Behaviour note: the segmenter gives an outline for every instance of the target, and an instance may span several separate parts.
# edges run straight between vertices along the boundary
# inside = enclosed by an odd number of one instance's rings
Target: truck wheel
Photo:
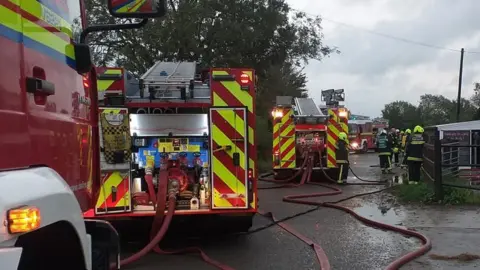
[[[93,243],[92,246],[92,270],[109,270],[110,268],[109,262],[110,264],[109,255],[109,249],[107,244],[101,243]]]

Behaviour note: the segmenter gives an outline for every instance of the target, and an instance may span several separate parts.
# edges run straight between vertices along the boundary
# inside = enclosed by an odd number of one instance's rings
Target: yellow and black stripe
[[[128,112],[127,108],[99,108],[100,118],[100,126],[102,134],[105,161],[110,164],[115,164],[115,153],[121,151],[124,153],[124,161],[127,162],[131,160],[131,141],[129,121]],[[111,118],[117,118],[116,123],[112,122]],[[123,115],[122,119],[117,115]]]

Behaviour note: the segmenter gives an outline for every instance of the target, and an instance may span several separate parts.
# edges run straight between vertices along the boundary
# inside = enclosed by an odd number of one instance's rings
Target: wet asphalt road
[[[383,269],[394,259],[416,248],[419,244],[418,240],[406,238],[398,234],[369,227],[364,225],[346,213],[334,209],[323,208],[285,222],[301,233],[310,238],[324,249],[329,259],[332,269],[359,270],[368,270]],[[212,258],[238,270],[257,269],[320,269],[315,255],[311,247],[277,226],[266,229],[252,234],[241,236],[224,236],[216,239],[209,237],[199,240],[186,240],[180,235],[171,236],[170,240],[164,246],[183,246],[198,245]],[[312,208],[312,206],[291,204],[282,202],[282,197],[286,195],[327,191],[328,189],[316,186],[307,185],[298,188],[261,190],[259,196],[261,210],[273,212],[278,219]],[[146,270],[155,269],[215,269],[202,261],[198,255],[167,255],[149,254],[141,260],[133,264],[125,269],[142,269]],[[380,180],[379,168],[373,168],[369,166],[378,163],[378,159],[375,154],[351,155],[351,163],[356,174],[363,179]],[[363,200],[354,200],[341,203],[352,208],[358,208],[366,217],[375,218],[380,211],[375,202],[368,204]],[[324,198],[323,201],[335,201],[352,195],[376,190],[385,186],[345,186],[343,194]],[[265,217],[256,216],[253,228],[265,225],[270,222]],[[121,247],[128,252],[138,248],[134,243]],[[350,177],[349,182],[358,182],[354,177]],[[269,183],[261,182],[259,186],[269,186]]]

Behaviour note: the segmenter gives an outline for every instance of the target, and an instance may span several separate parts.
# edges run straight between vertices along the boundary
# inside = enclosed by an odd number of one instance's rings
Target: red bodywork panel
[[[28,37],[7,27],[0,22],[0,56],[2,60],[0,67],[1,80],[0,87],[0,121],[4,127],[0,133],[0,170],[7,170],[37,166],[47,166],[59,173],[75,193],[82,209],[87,209],[91,201],[91,187],[93,183],[95,172],[92,146],[94,142],[91,112],[92,101],[89,87],[94,87],[94,84],[88,84],[75,70],[75,60],[63,53],[52,49],[41,41],[58,35],[65,42],[72,42],[64,33],[40,18],[28,13],[13,2],[1,0],[0,5],[16,14],[19,22],[22,18],[47,31],[42,34],[42,40]],[[46,95],[33,88],[28,93],[27,78],[47,81],[54,85],[54,93]],[[71,11],[72,20],[81,18],[84,26],[85,15],[80,1],[69,1]],[[65,16],[64,7],[55,6],[55,2],[41,3],[47,6],[60,16]],[[36,31],[36,29],[24,28],[23,33]]]

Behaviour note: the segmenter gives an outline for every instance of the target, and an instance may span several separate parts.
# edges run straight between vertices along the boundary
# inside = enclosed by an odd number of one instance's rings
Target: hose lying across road
[[[205,262],[221,270],[234,270],[233,268],[216,261],[207,256],[199,247],[191,247],[177,250],[167,251],[161,250],[158,243],[162,240],[166,233],[173,217],[176,205],[176,194],[178,190],[178,187],[167,190],[168,180],[168,172],[161,170],[159,177],[159,187],[156,195],[151,193],[150,195],[156,198],[157,203],[156,208],[156,212],[152,226],[151,239],[149,243],[142,249],[128,258],[121,260],[120,264],[122,267],[140,259],[151,251],[161,254],[175,254],[194,253],[198,253]],[[168,208],[166,207],[167,203],[164,198],[167,198],[168,193]],[[146,179],[148,183],[152,179]],[[165,216],[165,209],[167,209],[167,212]]]
[[[386,270],[393,270],[398,269],[403,265],[428,252],[431,248],[431,241],[427,237],[420,233],[372,220],[359,215],[354,211],[348,208],[335,204],[356,197],[368,195],[381,192],[387,189],[382,189],[371,192],[356,195],[334,202],[320,202],[305,200],[308,198],[314,198],[337,195],[342,193],[342,190],[336,187],[319,183],[310,182],[313,169],[313,156],[306,154],[304,162],[299,170],[290,178],[281,180],[266,178],[269,175],[264,175],[258,180],[276,183],[281,185],[271,187],[259,188],[260,189],[295,187],[306,184],[318,185],[330,189],[331,191],[317,193],[294,195],[288,195],[283,197],[283,201],[291,203],[316,206],[316,208],[303,212],[302,214],[314,211],[321,207],[333,208],[344,211],[365,224],[371,226],[400,233],[404,235],[416,237],[423,242],[422,246],[417,250],[410,252],[395,260],[386,267]],[[320,246],[285,223],[283,222],[287,219],[279,220],[270,212],[258,211],[264,216],[271,219],[277,225],[281,227],[313,248],[315,252],[322,270],[330,270],[331,268],[328,258],[321,246]],[[370,183],[350,183],[347,185],[382,185],[385,181],[379,181],[365,180],[358,177],[352,170],[352,172],[359,180]],[[324,170],[320,160],[320,166],[326,179],[331,182],[336,183],[334,179],[330,178]],[[303,172],[303,174],[299,184],[290,183]]]
[[[283,201],[291,203],[317,206],[316,208],[301,212],[283,219],[278,219],[270,212],[264,212],[259,209],[260,214],[272,220],[271,224],[249,231],[248,234],[257,232],[272,226],[277,225],[281,227],[313,248],[315,252],[322,270],[330,270],[331,268],[328,258],[322,247],[297,231],[285,223],[286,220],[314,211],[322,207],[326,207],[338,209],[348,213],[357,219],[368,225],[384,229],[398,232],[402,234],[419,238],[423,243],[422,247],[417,250],[404,255],[387,266],[386,270],[392,270],[397,269],[411,260],[424,254],[431,248],[431,244],[430,240],[420,233],[397,227],[371,220],[361,216],[350,209],[336,204],[353,198],[381,192],[386,189],[382,189],[371,192],[356,195],[334,202],[319,202],[304,200],[307,198],[314,198],[341,194],[342,190],[332,186],[319,183],[310,182],[313,170],[313,157],[307,152],[303,163],[301,167],[294,175],[289,178],[280,180],[265,178],[272,174],[260,176],[259,180],[276,183],[280,185],[258,189],[262,189],[297,187],[306,184],[310,184],[325,187],[331,190],[327,192],[284,196]],[[168,188],[168,172],[161,170],[159,177],[159,187],[156,195],[150,190],[150,195],[156,202],[156,212],[152,226],[151,239],[149,243],[142,249],[136,253],[120,262],[122,267],[138,260],[153,250],[157,253],[165,254],[198,253],[205,262],[221,270],[233,270],[235,269],[210,258],[199,247],[193,247],[170,251],[163,251],[158,245],[165,235],[173,217],[176,204],[176,194],[178,191],[178,187]],[[382,185],[385,181],[379,181],[365,180],[358,177],[352,170],[352,173],[360,180],[369,183],[350,183],[347,185]],[[302,174],[301,183],[295,184],[291,182]],[[322,170],[326,179],[335,183],[335,181],[329,177],[323,169]],[[146,176],[147,183],[153,179]],[[168,194],[168,201],[165,200]],[[319,167],[323,168],[322,163]]]

